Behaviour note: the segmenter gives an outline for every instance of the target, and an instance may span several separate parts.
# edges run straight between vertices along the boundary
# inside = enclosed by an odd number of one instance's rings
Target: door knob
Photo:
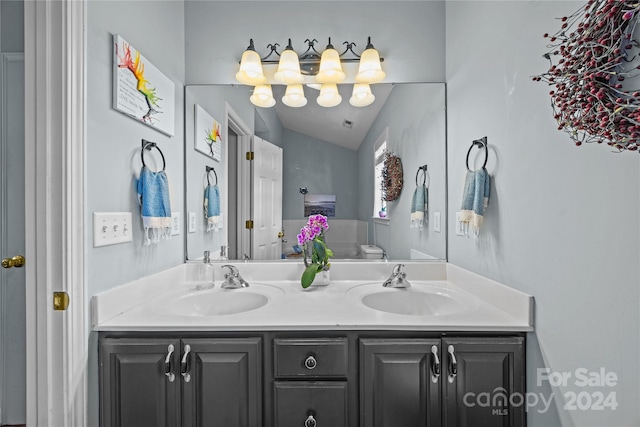
[[[2,264],[1,264],[3,268],[19,267],[23,267],[25,263],[25,259],[22,255],[17,255],[11,258],[6,258],[2,260]]]
[[[279,233],[278,231],[277,237],[280,238],[284,237],[284,234],[281,230]]]

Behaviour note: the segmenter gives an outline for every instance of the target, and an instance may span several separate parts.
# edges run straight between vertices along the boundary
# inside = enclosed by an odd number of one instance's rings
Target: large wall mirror
[[[309,86],[304,89],[308,104],[299,108],[288,107],[281,102],[285,87],[272,86],[276,105],[270,108],[255,107],[250,101],[252,87],[235,85],[192,85],[185,88],[185,144],[187,260],[201,259],[205,251],[210,251],[212,259],[219,259],[222,251],[227,259],[296,259],[297,236],[311,211],[330,214],[326,242],[335,254],[334,259],[382,259],[383,254],[390,260],[442,260],[446,258],[446,93],[444,83],[372,84],[375,101],[370,106],[357,108],[350,105],[351,85],[339,85],[343,101],[338,107],[324,108],[316,104],[317,91]],[[403,171],[403,187],[398,199],[386,203],[381,202],[376,158],[386,145],[387,151],[400,158]],[[415,190],[423,184],[427,187],[428,214],[420,228],[412,218]],[[205,200],[210,212],[205,215]]]

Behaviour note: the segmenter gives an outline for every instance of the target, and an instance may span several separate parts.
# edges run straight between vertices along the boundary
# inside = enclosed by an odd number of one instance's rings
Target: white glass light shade
[[[269,85],[259,85],[254,88],[252,96],[250,98],[251,103],[259,107],[268,108],[274,106],[276,102],[273,96],[271,86]]]
[[[302,83],[303,77],[300,71],[300,68],[298,56],[296,52],[287,48],[282,53],[279,60],[278,69],[274,76],[276,80],[284,84],[297,84]]]
[[[346,76],[342,69],[339,54],[334,48],[327,48],[322,54],[318,73],[316,76],[316,81],[322,83],[340,83],[344,80]]]
[[[264,76],[260,56],[254,50],[247,50],[243,53],[239,70],[235,76],[240,83],[250,85],[258,85],[266,83],[266,77]]]
[[[371,91],[369,84],[357,83],[354,85],[352,95],[349,101],[350,104],[355,107],[364,107],[369,105],[374,102],[375,98]]]
[[[386,74],[381,68],[380,60],[378,52],[373,48],[369,48],[363,52],[360,59],[358,72],[355,78],[356,82],[361,83],[368,83],[370,84],[377,83],[383,80]]]
[[[282,98],[282,102],[286,105],[290,107],[301,107],[307,104],[307,100],[304,94],[304,90],[302,84],[297,84],[295,85],[288,85],[285,94]]]
[[[338,91],[337,85],[334,83],[329,83],[327,84],[323,84],[320,90],[320,93],[317,99],[317,103],[321,106],[326,107],[332,107],[341,104],[342,98]]]

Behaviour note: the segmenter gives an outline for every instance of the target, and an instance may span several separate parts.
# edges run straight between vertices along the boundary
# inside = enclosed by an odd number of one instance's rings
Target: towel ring
[[[466,160],[466,166],[468,171],[472,171],[469,167],[469,156],[471,151],[474,146],[481,146],[484,148],[485,152],[485,157],[484,162],[482,168],[485,168],[487,163],[488,158],[487,137],[483,137],[483,138],[476,140],[473,141],[467,153]]]
[[[416,186],[421,185],[425,185],[426,181],[426,177],[427,165],[422,165],[424,166],[419,167],[416,173]],[[423,173],[423,177],[422,184],[418,184],[418,179],[420,171],[424,172]]]
[[[164,156],[162,152],[155,142],[148,141],[143,139],[142,142],[141,159],[143,167],[147,167],[144,158],[144,152],[148,150],[149,152],[152,148],[156,148],[160,154],[162,158],[163,164],[162,171],[164,171],[166,166],[166,161]]]
[[[209,166],[206,166],[207,180],[207,182],[209,186],[211,185],[210,180],[210,172],[213,171],[214,175],[216,180],[214,185],[217,185],[218,183],[218,179],[217,174],[214,168]]]

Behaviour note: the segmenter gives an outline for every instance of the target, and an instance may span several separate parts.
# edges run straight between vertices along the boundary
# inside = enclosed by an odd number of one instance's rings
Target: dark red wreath
[[[403,187],[403,170],[401,160],[399,157],[391,153],[385,153],[384,162],[382,173],[382,198],[386,201],[393,201],[399,198]]]
[[[562,25],[560,30],[553,35],[545,34],[544,38],[549,38],[549,51],[543,56],[550,60],[550,68],[546,73],[533,77],[533,81],[544,81],[556,87],[550,92],[554,117],[558,123],[558,129],[568,133],[578,147],[583,143],[604,143],[618,150],[637,151],[640,146],[640,63],[636,56],[640,45],[634,38],[640,6],[637,0],[590,0],[585,6],[569,16],[560,18]]]

